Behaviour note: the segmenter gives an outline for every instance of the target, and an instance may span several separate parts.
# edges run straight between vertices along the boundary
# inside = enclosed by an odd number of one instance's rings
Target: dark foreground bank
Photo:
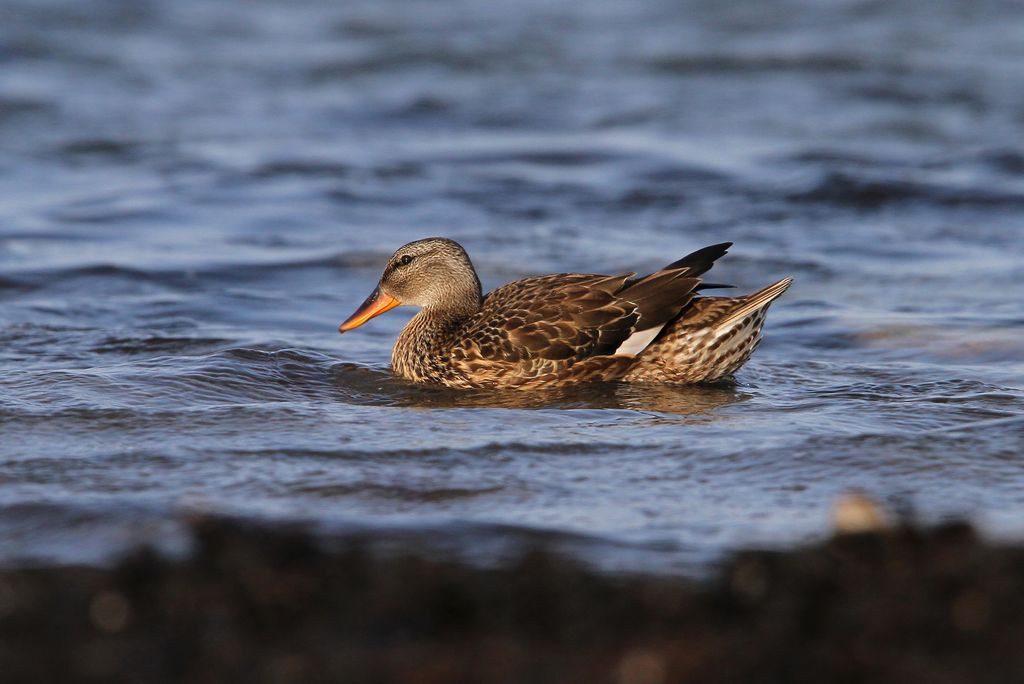
[[[1020,682],[1024,676],[1024,548],[987,544],[965,525],[837,537],[822,544],[790,552],[745,552],[737,554],[710,580],[595,574],[572,561],[541,550],[527,552],[515,563],[493,570],[416,556],[381,558],[352,545],[329,551],[301,531],[208,519],[194,522],[195,550],[189,558],[172,562],[143,549],[109,569],[75,567],[3,570],[0,574],[0,679],[6,682],[619,682],[638,684],[665,682]]]

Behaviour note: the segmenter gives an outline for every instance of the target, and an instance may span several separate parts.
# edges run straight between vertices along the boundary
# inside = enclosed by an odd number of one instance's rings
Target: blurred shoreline
[[[677,682],[847,681],[1016,682],[1024,668],[1024,546],[989,543],[961,522],[926,528],[904,524],[878,531],[846,534],[788,551],[738,551],[704,580],[653,575],[596,573],[573,559],[538,546],[503,564],[486,568],[412,553],[376,554],[357,543],[323,544],[300,527],[199,517],[190,524],[195,546],[189,555],[173,560],[141,547],[109,568],[79,566],[0,569],[0,682],[129,682],[615,682],[638,684]],[[865,519],[846,512],[855,529]]]

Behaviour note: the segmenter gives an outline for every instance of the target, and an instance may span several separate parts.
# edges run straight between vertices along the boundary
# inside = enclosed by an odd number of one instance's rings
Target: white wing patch
[[[631,335],[615,350],[614,355],[624,355],[634,357],[645,349],[663,329],[665,324],[636,332]]]

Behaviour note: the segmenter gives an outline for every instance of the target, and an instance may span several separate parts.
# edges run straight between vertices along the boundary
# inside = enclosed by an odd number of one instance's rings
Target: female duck
[[[517,280],[482,297],[480,281],[464,248],[446,238],[429,238],[404,245],[391,257],[374,292],[338,330],[348,331],[399,305],[413,305],[421,308],[399,335],[392,354],[393,370],[400,378],[461,388],[542,387],[593,381],[692,383],[712,381],[732,374],[747,360],[759,342],[767,308],[793,281],[787,277],[753,294],[739,297],[698,297],[697,291],[710,287],[699,278],[732,246],[730,242],[703,248],[647,276],[635,279],[633,272],[619,275],[559,274]]]

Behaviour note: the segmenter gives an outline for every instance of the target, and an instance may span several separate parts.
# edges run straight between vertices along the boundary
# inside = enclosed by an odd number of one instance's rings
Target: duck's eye
[[[410,255],[405,255],[401,258],[400,263],[402,265],[406,265],[410,264],[413,260],[414,257]]]

